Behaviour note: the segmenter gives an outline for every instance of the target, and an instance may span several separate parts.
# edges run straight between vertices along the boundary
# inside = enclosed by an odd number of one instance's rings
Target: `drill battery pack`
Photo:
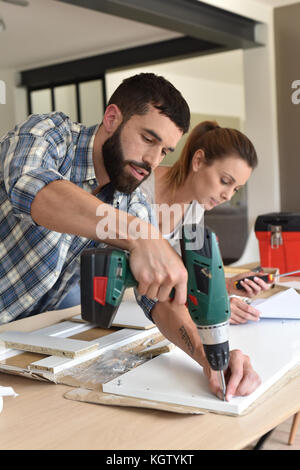
[[[278,268],[281,273],[292,271],[300,269],[300,213],[279,212],[281,213],[270,213],[258,216],[255,225],[255,233],[259,243],[260,259],[261,266]]]

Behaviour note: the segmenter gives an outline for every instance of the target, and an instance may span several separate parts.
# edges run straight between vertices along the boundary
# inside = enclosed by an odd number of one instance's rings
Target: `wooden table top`
[[[93,449],[120,450],[163,449],[167,450],[242,449],[288,418],[300,409],[300,376],[294,378],[286,385],[276,390],[244,416],[234,417],[211,413],[203,415],[182,415],[163,411],[91,404],[66,399],[63,395],[70,390],[68,386],[42,382],[12,375],[0,373],[0,385],[13,387],[18,397],[3,397],[3,410],[0,416],[0,449]],[[32,331],[68,318],[79,313],[79,307],[46,313],[1,326],[0,331],[15,329],[25,331]]]

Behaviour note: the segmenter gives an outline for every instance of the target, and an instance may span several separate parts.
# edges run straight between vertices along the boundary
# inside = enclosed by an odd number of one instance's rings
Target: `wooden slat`
[[[90,343],[97,345],[97,350],[90,353],[82,357],[76,358],[71,360],[67,358],[60,358],[53,356],[34,362],[29,365],[29,369],[34,371],[37,370],[45,370],[55,374],[62,372],[64,370],[79,364],[80,362],[92,359],[111,349],[117,349],[122,348],[131,350],[137,344],[142,344],[152,340],[152,338],[159,334],[160,334],[156,328],[149,330],[137,330],[123,329],[118,331],[112,332],[108,335],[102,336],[100,335]],[[96,327],[95,331],[103,331]],[[89,331],[84,332],[89,336]],[[143,350],[147,345],[142,345]]]
[[[35,352],[42,354],[71,358],[75,358],[81,356],[98,348],[97,344],[84,341],[49,336],[32,333],[28,333],[13,331],[0,333],[0,344],[5,347],[18,349],[26,351]]]

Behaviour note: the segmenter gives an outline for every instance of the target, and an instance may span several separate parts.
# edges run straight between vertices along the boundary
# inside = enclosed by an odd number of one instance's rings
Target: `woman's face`
[[[214,161],[210,166],[205,163],[204,154],[202,150],[195,152],[192,164],[193,176],[191,184],[194,197],[199,203],[204,205],[204,210],[210,210],[223,203],[230,200],[235,193],[243,186],[245,185],[251,174],[252,170],[246,161],[234,154]]]

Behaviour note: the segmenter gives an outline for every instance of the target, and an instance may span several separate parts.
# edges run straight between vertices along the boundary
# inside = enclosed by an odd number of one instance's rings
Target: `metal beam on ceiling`
[[[221,44],[227,49],[246,48],[262,45],[255,40],[255,27],[259,23],[253,20],[207,4],[197,0],[86,0],[59,0],[59,1],[77,6],[86,8],[139,22],[166,29],[171,31],[175,31],[191,37]]]
[[[21,85],[33,90],[50,86],[55,86],[103,77],[107,71],[124,67],[130,67],[146,63],[153,62],[167,61],[175,58],[188,57],[222,51],[222,47],[218,44],[187,37],[178,38],[137,47],[71,61],[28,70],[21,72]]]
[[[197,0],[144,0],[56,0],[66,3],[87,8],[178,32],[183,34],[182,37],[131,48],[48,66],[42,67],[21,72],[21,84],[31,90],[98,78],[102,78],[107,71],[117,69],[152,63],[208,54],[236,49],[262,46],[255,39],[255,29],[259,23],[253,20],[206,4]]]

